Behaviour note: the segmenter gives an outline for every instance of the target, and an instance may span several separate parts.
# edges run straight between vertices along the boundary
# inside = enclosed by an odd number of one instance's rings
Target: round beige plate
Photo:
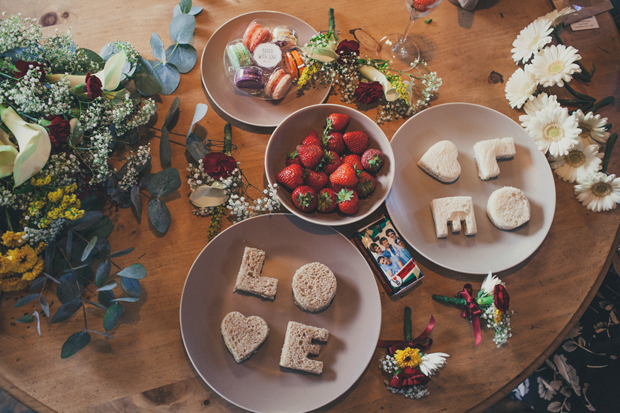
[[[237,90],[229,79],[223,65],[225,49],[228,42],[241,37],[249,24],[256,19],[266,20],[295,28],[298,34],[299,45],[303,45],[318,33],[310,26],[302,20],[287,14],[268,11],[245,13],[223,24],[210,38],[203,52],[201,63],[201,71],[203,84],[214,103],[224,112],[231,117],[246,124],[262,127],[275,127],[290,114],[306,106],[323,102],[329,93],[329,87],[307,89],[302,92],[290,91],[282,100],[274,101],[248,96]]]
[[[198,256],[188,275],[181,300],[180,317],[182,338],[190,359],[199,374],[218,394],[232,403],[247,410],[265,412],[288,411],[303,412],[318,408],[334,400],[348,390],[362,374],[373,356],[381,325],[381,303],[376,281],[365,259],[353,244],[342,235],[330,227],[313,225],[290,214],[274,214],[248,219],[232,226],[213,239]],[[330,334],[316,359],[325,363],[321,376],[280,370],[279,360],[288,321],[295,321],[305,324],[328,329]],[[291,282],[295,271],[304,264],[317,261],[327,265],[337,277],[337,293],[331,305],[322,312],[315,314],[302,311],[293,303]],[[238,311],[247,317],[260,315],[268,324],[270,331],[266,341],[250,359],[240,364],[236,363],[226,347],[220,333],[220,324],[225,315],[232,311]],[[267,252],[262,274],[279,280],[276,299],[272,301],[232,292],[246,245],[261,249]]]
[[[386,203],[389,213],[402,236],[423,256],[439,265],[454,271],[473,274],[485,274],[491,271],[495,273],[511,268],[529,257],[543,242],[550,228],[554,216],[556,199],[553,175],[547,160],[534,141],[521,126],[508,117],[492,109],[477,105],[464,103],[451,103],[437,106],[424,110],[404,123],[391,140],[396,166],[394,182]],[[476,235],[468,237],[461,232],[457,234],[449,233],[446,239],[436,239],[430,204],[433,199],[451,196],[471,196],[478,230]],[[487,217],[486,208],[489,195],[503,186],[511,186],[521,189],[529,200],[531,208],[531,219],[525,226],[513,231],[504,231],[495,227]],[[457,181],[451,184],[444,184],[426,174],[416,164],[431,145],[442,140],[451,140],[457,147],[461,173]],[[499,161],[500,173],[497,179],[483,181],[479,178],[473,152],[473,145],[479,141],[512,136],[517,151],[514,159]]]

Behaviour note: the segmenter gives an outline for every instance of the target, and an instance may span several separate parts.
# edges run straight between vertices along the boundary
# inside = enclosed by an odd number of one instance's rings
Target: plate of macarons
[[[407,242],[423,257],[449,270],[470,274],[496,273],[509,270],[530,257],[544,241],[553,221],[556,201],[553,175],[546,157],[538,148],[536,143],[518,123],[501,113],[489,108],[469,103],[449,103],[425,109],[405,122],[393,136],[391,143],[395,159],[395,177],[386,205],[393,222]]]
[[[310,105],[322,103],[329,94],[330,87],[297,89],[296,82],[305,69],[300,47],[318,33],[310,25],[295,17],[284,13],[268,11],[261,11],[240,15],[223,24],[211,37],[203,52],[201,64],[201,71],[203,84],[214,104],[227,115],[234,119],[250,125],[262,127],[275,127],[286,117],[297,110]]]

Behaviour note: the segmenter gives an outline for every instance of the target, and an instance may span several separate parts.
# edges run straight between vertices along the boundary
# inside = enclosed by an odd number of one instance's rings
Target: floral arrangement
[[[405,340],[395,341],[379,340],[378,346],[388,348],[388,354],[380,359],[379,368],[391,378],[384,381],[388,390],[396,394],[401,394],[407,397],[417,399],[427,396],[429,392],[426,386],[431,380],[431,376],[446,364],[445,359],[450,355],[443,353],[426,353],[432,344],[432,340],[428,337],[434,326],[435,320],[431,317],[429,324],[423,333],[413,340],[411,334],[411,311],[410,307],[405,307],[405,321],[404,325],[405,335]]]
[[[595,71],[595,66],[589,71],[580,63],[581,57],[573,46],[565,46],[559,36],[564,20],[576,10],[568,7],[550,13],[537,19],[522,30],[513,43],[512,56],[514,61],[524,63],[524,68],[518,68],[506,83],[505,92],[511,108],[523,108],[525,114],[519,117],[522,126],[536,142],[540,150],[547,155],[552,168],[561,180],[576,184],[574,190],[577,200],[590,210],[598,212],[614,209],[620,201],[620,178],[606,172],[610,154],[618,135],[609,133],[611,125],[595,111],[615,100],[611,96],[596,102],[595,98],[576,91],[568,84],[574,78],[585,83],[590,82]],[[563,87],[575,99],[560,99],[546,88]],[[569,111],[567,106],[576,108]],[[602,152],[604,146],[605,158]]]
[[[336,85],[344,102],[348,103],[357,102],[368,105],[378,102],[379,106],[376,119],[376,123],[383,123],[412,115],[426,106],[435,92],[437,92],[442,82],[436,73],[428,70],[426,62],[417,59],[410,72],[392,71],[388,61],[359,56],[360,44],[354,40],[344,40],[340,41],[336,33],[333,9],[329,8],[329,31],[315,36],[302,48],[306,67],[297,84],[300,89],[308,85],[323,86]]]
[[[487,321],[487,327],[494,330],[495,334],[493,340],[498,348],[507,342],[508,338],[512,336],[511,329],[510,319],[513,312],[509,309],[510,303],[510,297],[505,287],[504,283],[491,273],[489,273],[483,282],[480,290],[474,299],[472,295],[472,288],[471,284],[466,284],[461,292],[458,293],[456,298],[434,295],[431,297],[437,301],[464,307],[461,316],[471,321],[474,331],[476,346],[480,344],[482,338],[481,335],[479,318],[481,317]]]
[[[113,252],[107,238],[113,229],[112,221],[98,210],[108,201],[117,206],[128,207],[133,203],[140,214],[142,189],[150,193],[149,218],[157,230],[166,232],[171,217],[161,197],[178,189],[181,183],[178,169],[168,168],[155,174],[147,173],[151,162],[149,143],[139,144],[139,126],[146,124],[158,107],[152,99],[142,97],[159,93],[168,82],[128,43],[117,41],[104,46],[99,54],[74,44],[70,32],[43,37],[42,28],[35,20],[17,15],[0,20],[0,204],[2,211],[0,218],[0,293],[28,289],[29,293],[16,302],[15,308],[34,304],[33,312],[15,320],[21,323],[36,323],[40,335],[41,315],[48,317],[51,324],[65,321],[82,309],[85,327],[69,337],[63,345],[61,358],[69,357],[87,345],[93,333],[111,338],[110,332],[116,325],[123,311],[123,303],[139,301],[141,290],[139,280],[146,276],[146,268],[137,262],[122,269],[113,259],[132,253],[134,248]],[[87,320],[87,305],[102,310],[104,332],[94,330]],[[178,18],[173,26],[185,37],[194,30],[182,23],[192,16]],[[182,0],[177,14],[197,13],[189,0]],[[119,170],[109,163],[113,155],[115,159],[125,158]],[[50,293],[59,304],[53,313],[50,308]],[[178,39],[175,50],[182,48]]]

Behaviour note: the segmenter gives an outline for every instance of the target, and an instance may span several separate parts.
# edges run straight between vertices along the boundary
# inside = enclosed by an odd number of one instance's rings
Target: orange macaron
[[[294,78],[292,79],[298,79],[301,75],[305,69],[305,66],[299,50],[293,49],[286,52],[285,57],[285,64],[287,72]]]
[[[253,21],[248,27],[245,32],[243,36],[243,43],[250,52],[253,53],[255,49],[259,44],[269,42],[271,39],[271,32],[267,29],[263,27],[259,22]]]

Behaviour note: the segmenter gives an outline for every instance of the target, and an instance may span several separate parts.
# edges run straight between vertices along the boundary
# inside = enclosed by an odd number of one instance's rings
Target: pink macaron
[[[271,32],[267,29],[263,27],[259,22],[253,21],[248,27],[245,32],[243,36],[243,43],[250,52],[253,53],[255,49],[259,44],[269,42],[271,39]]]
[[[286,94],[290,88],[292,83],[292,77],[282,69],[278,67],[271,75],[265,87],[264,92],[266,96],[276,100],[283,98]]]

